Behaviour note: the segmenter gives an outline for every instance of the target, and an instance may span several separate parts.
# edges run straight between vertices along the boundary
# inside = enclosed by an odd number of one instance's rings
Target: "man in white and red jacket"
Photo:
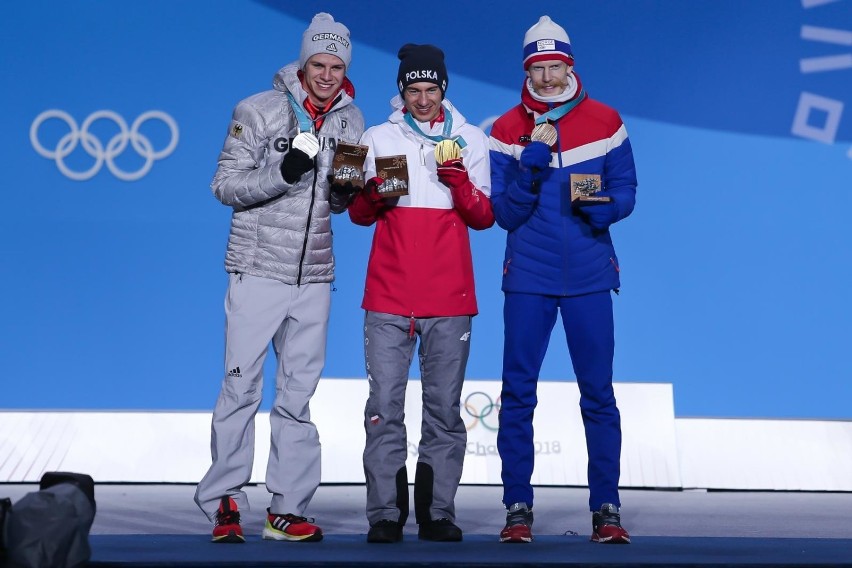
[[[468,229],[483,230],[495,223],[489,198],[490,172],[487,135],[466,120],[445,96],[448,81],[443,52],[435,46],[406,44],[399,51],[398,89],[401,94],[390,101],[394,109],[387,122],[366,130],[360,142],[369,148],[364,169],[368,181],[348,209],[353,223],[375,227],[362,306],[365,312],[365,359],[370,389],[365,411],[366,444],[363,458],[367,489],[368,542],[398,542],[408,515],[407,442],[403,417],[408,374],[418,335],[423,401],[423,418],[414,488],[414,500],[419,539],[438,541],[461,541],[463,532],[455,525],[454,499],[461,476],[467,436],[460,412],[460,397],[469,352],[472,316],[478,314]],[[408,195],[384,200],[376,189],[385,181],[377,176],[376,157],[406,156],[408,173]],[[460,158],[436,162],[435,145],[446,139],[455,140],[461,148]]]

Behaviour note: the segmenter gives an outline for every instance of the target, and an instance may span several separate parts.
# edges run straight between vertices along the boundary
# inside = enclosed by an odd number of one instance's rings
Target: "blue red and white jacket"
[[[362,226],[375,225],[362,306],[366,310],[412,317],[443,317],[478,314],[468,229],[481,230],[493,226],[494,220],[489,195],[490,174],[489,139],[481,129],[467,122],[449,100],[443,100],[444,109],[452,116],[451,137],[461,136],[467,144],[460,153],[471,182],[462,188],[452,189],[439,180],[434,152],[436,142],[415,133],[404,119],[402,100],[397,95],[391,102],[394,109],[387,122],[370,128],[363,135],[360,143],[369,147],[364,168],[367,180],[377,175],[375,158],[404,154],[408,160],[409,195],[402,197],[391,207],[371,202],[361,191],[349,207],[350,220]],[[432,136],[442,134],[444,122],[431,124],[416,122],[422,133]]]
[[[559,137],[553,146],[550,166],[542,173],[539,194],[535,194],[518,179],[521,153],[529,142],[536,118],[550,109],[548,105],[532,98],[525,84],[522,90],[522,103],[502,115],[491,127],[490,158],[492,174],[492,205],[497,224],[508,231],[503,270],[502,291],[562,296],[581,295],[620,287],[619,266],[608,228],[594,229],[583,214],[571,207],[569,185],[571,173],[601,176],[602,195],[613,197],[611,223],[627,217],[634,209],[637,181],[631,145],[619,114],[613,109],[587,96],[565,115],[553,122]],[[577,94],[583,92],[577,74]]]

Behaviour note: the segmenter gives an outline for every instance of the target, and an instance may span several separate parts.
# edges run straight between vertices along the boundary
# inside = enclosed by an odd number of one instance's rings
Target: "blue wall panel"
[[[2,144],[5,215],[0,231],[3,292],[1,409],[212,409],[222,374],[224,272],[222,267],[230,212],[210,195],[209,185],[234,103],[269,86],[275,70],[297,58],[301,33],[315,11],[329,11],[351,28],[354,48],[350,77],[369,125],[385,120],[395,88],[396,50],[404,42],[435,43],[446,50],[450,77],[448,96],[472,122],[484,125],[517,102],[522,78],[520,55],[523,34],[539,14],[517,13],[516,1],[438,3],[442,17],[422,20],[417,6],[383,3],[234,1],[44,2],[7,5],[0,27],[0,101],[6,112]],[[634,147],[640,184],[635,214],[612,229],[622,266],[622,293],[617,299],[617,381],[673,382],[677,416],[849,418],[852,378],[848,344],[852,305],[848,297],[852,153],[852,4],[848,0],[652,1],[554,2],[547,12],[568,30],[587,91],[622,112]],[[359,378],[363,375],[360,302],[372,230],[352,226],[345,216],[334,218],[337,268],[326,376]],[[505,233],[496,228],[473,235],[480,314],[475,320],[469,378],[499,379],[502,331],[500,271]],[[561,329],[557,328],[541,376],[549,381],[573,379]],[[121,120],[128,129],[149,111],[163,112],[138,125],[136,143],[99,162],[121,141]],[[105,110],[68,155],[55,159],[72,145],[68,123],[49,110],[62,111],[80,128]]]

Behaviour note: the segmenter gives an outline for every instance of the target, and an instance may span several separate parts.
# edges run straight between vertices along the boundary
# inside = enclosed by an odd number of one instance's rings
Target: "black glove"
[[[333,177],[329,176],[330,189],[329,204],[332,213],[342,213],[352,202],[361,188],[353,185],[351,179],[345,182],[335,181]]]
[[[303,174],[314,168],[314,159],[319,149],[319,144],[316,136],[308,132],[300,132],[294,139],[290,150],[284,157],[281,163],[280,167],[283,179],[288,183],[292,184],[299,180]]]
[[[361,189],[353,184],[351,180],[343,182],[334,179],[330,177],[329,179],[330,183],[330,191],[346,199],[347,201],[353,197]]]
[[[281,162],[280,167],[283,178],[287,183],[292,184],[299,180],[304,173],[313,169],[314,165],[313,159],[308,157],[307,153],[295,148],[291,148],[289,152],[286,154]]]

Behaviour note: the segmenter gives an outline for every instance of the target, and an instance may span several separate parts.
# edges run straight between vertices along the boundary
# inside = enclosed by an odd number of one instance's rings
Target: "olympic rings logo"
[[[491,431],[498,431],[498,420],[499,411],[501,406],[500,397],[498,396],[496,401],[492,400],[491,396],[486,393],[480,391],[476,391],[469,394],[464,400],[463,407],[466,413],[473,418],[472,422],[465,424],[466,430],[470,431],[479,424]]]
[[[123,117],[111,110],[100,110],[89,115],[79,128],[73,117],[63,110],[52,109],[40,113],[31,125],[30,140],[37,153],[44,157],[55,161],[60,172],[70,179],[80,181],[88,180],[97,174],[105,163],[112,174],[123,181],[135,181],[146,175],[150,171],[154,161],[162,159],[170,155],[178,144],[179,136],[178,126],[174,119],[165,112],[153,110],[141,114],[129,128]],[[59,140],[54,150],[48,150],[39,142],[38,133],[43,123],[51,119],[63,120],[71,130]],[[140,127],[147,121],[156,119],[164,122],[170,131],[170,142],[163,150],[155,151],[149,138],[139,132]],[[136,153],[144,159],[144,164],[136,171],[128,172],[121,169],[114,163],[114,158],[123,153],[129,142]],[[86,171],[74,171],[67,166],[65,160],[76,148],[78,143],[82,143],[82,147],[96,162]],[[100,120],[110,120],[118,126],[120,132],[110,139],[106,146],[94,135],[89,130],[93,123]]]

